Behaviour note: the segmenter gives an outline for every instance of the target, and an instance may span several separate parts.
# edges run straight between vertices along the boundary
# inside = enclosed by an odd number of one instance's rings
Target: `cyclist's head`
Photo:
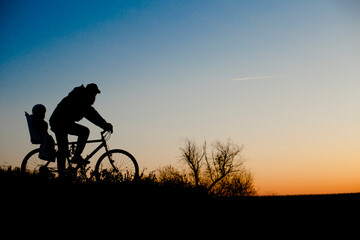
[[[92,83],[90,85],[89,83],[86,87],[87,91],[92,94],[97,95],[95,94],[100,94],[101,92],[96,84]]]
[[[93,83],[86,85],[86,91],[87,89],[89,100],[88,98],[90,105],[93,105],[95,101],[96,97],[96,95],[101,93],[101,91],[99,90],[97,85]]]
[[[40,104],[36,104],[32,109],[32,114],[37,117],[44,119],[45,117],[46,109],[44,105]]]

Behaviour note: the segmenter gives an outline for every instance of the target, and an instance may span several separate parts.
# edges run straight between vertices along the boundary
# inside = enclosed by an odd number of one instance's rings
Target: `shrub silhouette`
[[[249,196],[253,196],[256,195],[256,191],[253,182],[253,178],[251,172],[245,169],[232,173],[222,179],[216,186],[212,188],[212,190],[216,196],[233,197]]]
[[[253,178],[251,172],[242,167],[244,162],[241,157],[240,154],[243,148],[233,143],[229,140],[225,143],[218,141],[212,144],[212,148],[211,153],[208,153],[206,141],[200,149],[193,140],[185,139],[184,146],[180,148],[181,154],[181,161],[184,162],[189,169],[193,184],[196,186],[200,185],[207,188],[208,191],[218,196],[248,196],[256,194]]]
[[[180,171],[176,169],[172,166],[170,165],[168,165],[164,167],[158,169],[158,175],[157,180],[158,178],[159,183],[163,184],[172,185],[178,185],[185,186],[189,185],[189,181],[187,178],[186,174],[181,173]]]

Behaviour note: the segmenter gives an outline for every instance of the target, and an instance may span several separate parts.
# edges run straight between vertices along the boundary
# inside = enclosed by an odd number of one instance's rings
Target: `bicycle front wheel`
[[[99,159],[96,164],[95,171],[95,176],[97,181],[106,182],[120,182],[131,181],[139,177],[139,168],[136,159],[129,153],[123,150],[119,149],[113,149],[103,154]]]

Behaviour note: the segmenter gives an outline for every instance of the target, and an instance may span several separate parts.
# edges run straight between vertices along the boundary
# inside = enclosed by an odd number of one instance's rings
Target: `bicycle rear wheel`
[[[35,174],[39,173],[42,167],[44,167],[51,172],[54,172],[57,168],[56,164],[55,162],[51,162],[44,160],[40,159],[39,156],[40,149],[39,148],[33,150],[26,155],[23,160],[21,166],[21,173],[22,175],[35,173]]]
[[[139,177],[139,168],[136,159],[129,153],[123,150],[119,149],[113,149],[103,154],[99,159],[96,164],[95,171],[95,176],[97,181],[108,182],[118,182],[131,181]]]

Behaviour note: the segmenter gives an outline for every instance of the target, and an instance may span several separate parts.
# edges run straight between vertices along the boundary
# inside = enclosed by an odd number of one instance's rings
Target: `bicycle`
[[[122,181],[131,181],[139,177],[139,168],[135,157],[125,150],[119,149],[115,149],[109,150],[107,143],[111,136],[110,132],[102,131],[100,134],[102,139],[86,141],[89,143],[100,143],[100,145],[93,150],[85,159],[85,161],[89,161],[101,148],[105,148],[105,152],[99,158],[96,163],[95,170],[90,172],[90,178],[88,172],[90,168],[86,165],[72,162],[71,160],[74,154],[76,147],[76,142],[69,142],[70,150],[69,155],[66,159],[66,174],[79,181],[90,181],[95,175],[96,181],[100,182],[105,181],[109,182]],[[29,152],[24,158],[21,165],[21,173],[25,176],[27,172],[44,173],[52,173],[56,174],[58,172],[56,164],[56,160],[54,161],[43,160],[39,158],[40,147]]]

